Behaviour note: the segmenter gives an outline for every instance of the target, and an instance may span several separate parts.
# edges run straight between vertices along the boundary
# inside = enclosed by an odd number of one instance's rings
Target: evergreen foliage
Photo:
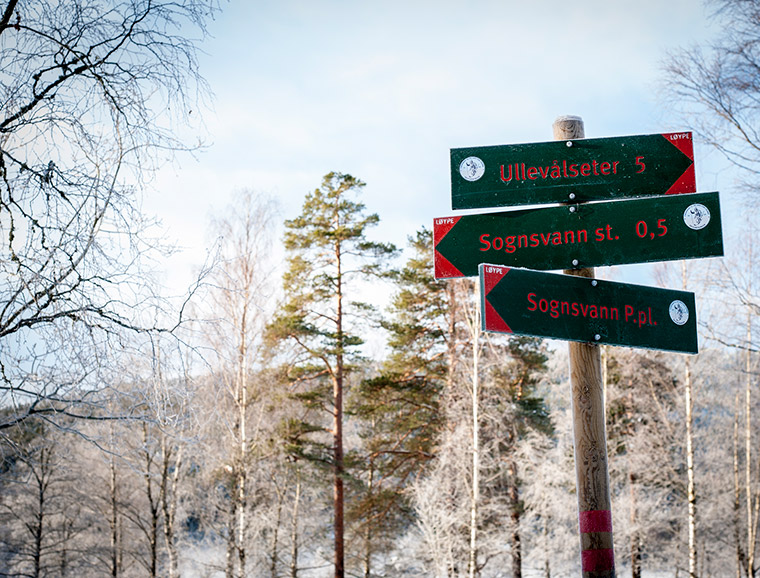
[[[267,330],[270,340],[290,343],[294,357],[287,369],[297,398],[307,411],[300,424],[291,420],[288,429],[290,450],[297,455],[332,466],[334,488],[333,505],[335,552],[334,561],[336,578],[343,577],[345,570],[344,537],[344,481],[347,475],[344,453],[344,399],[350,376],[362,358],[359,348],[368,313],[373,309],[370,304],[351,300],[356,282],[383,276],[396,248],[392,244],[373,242],[366,237],[367,230],[379,222],[377,214],[366,214],[364,205],[355,198],[366,184],[350,175],[332,172],[324,176],[321,186],[306,196],[301,215],[285,222],[284,246],[289,253],[284,277],[284,302]],[[309,435],[321,431],[331,437],[316,437]]]

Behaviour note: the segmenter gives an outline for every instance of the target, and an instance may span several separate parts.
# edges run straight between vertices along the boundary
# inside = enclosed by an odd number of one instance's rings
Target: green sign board
[[[477,275],[478,265],[485,262],[494,264],[543,270],[565,269],[718,256],[723,254],[719,196],[716,192],[580,204],[438,218],[434,219],[435,278],[447,278]]]
[[[646,348],[689,353],[698,353],[695,301],[693,293],[551,273],[486,264],[480,264],[480,280],[483,330],[566,340]]]
[[[639,197],[668,194],[692,193],[696,191],[692,136],[690,132],[674,133],[494,146],[485,146],[451,149],[452,206],[453,210],[574,201],[607,200],[626,197]]]

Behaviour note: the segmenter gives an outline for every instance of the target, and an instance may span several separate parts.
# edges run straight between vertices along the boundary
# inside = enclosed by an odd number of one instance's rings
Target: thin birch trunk
[[[745,374],[745,489],[747,524],[747,573],[749,578],[754,577],[755,571],[755,545],[756,535],[753,515],[752,466],[751,404],[751,391],[752,387],[751,366],[751,355],[750,348],[752,341],[751,314],[747,315],[746,335]]]
[[[478,538],[477,531],[478,521],[480,470],[479,421],[479,379],[480,335],[481,331],[480,324],[478,286],[476,285],[474,300],[476,305],[471,309],[467,319],[472,345],[472,397],[471,401],[472,409],[472,480],[470,514],[470,537],[468,567],[469,578],[475,578],[478,574],[477,558],[478,554]]]
[[[119,576],[121,567],[121,539],[118,494],[117,474],[115,460],[112,452],[109,460],[110,478],[109,476],[110,510],[110,518],[109,522],[110,530],[110,574],[112,578],[116,578]],[[113,453],[113,425],[111,422],[110,431],[111,450]]]
[[[47,463],[46,451],[43,447],[40,454],[40,463],[39,474],[33,471],[37,484],[37,499],[35,521],[33,528],[34,545],[33,554],[33,577],[37,578],[41,577],[42,547],[45,518],[46,487],[47,483],[46,477]]]
[[[372,546],[372,541],[373,537],[372,530],[373,527],[372,523],[367,523],[366,526],[365,541],[364,564],[364,578],[371,578]],[[370,459],[368,487],[368,493],[371,498],[374,487],[374,459]]]
[[[688,518],[688,539],[689,561],[689,578],[697,578],[697,558],[698,554],[696,540],[696,499],[693,442],[693,394],[691,376],[690,362],[688,358],[685,363],[685,372],[684,376],[685,384],[686,428],[687,490]]]
[[[271,551],[270,574],[271,578],[277,578],[277,570],[279,555],[279,534],[282,518],[282,513],[284,497],[279,485],[275,476],[272,476],[273,487],[274,487],[277,497],[276,520],[273,535]]]
[[[246,573],[246,552],[247,476],[248,471],[247,464],[247,453],[248,449],[247,438],[247,408],[248,404],[247,393],[247,361],[248,355],[247,336],[249,294],[247,285],[244,293],[242,317],[240,326],[237,392],[239,435],[239,453],[236,470],[237,476],[237,537],[236,541],[238,562],[238,578],[244,578]]]
[[[162,474],[161,501],[164,520],[163,529],[169,562],[168,574],[170,578],[175,578],[179,576],[178,565],[178,553],[175,538],[175,526],[177,503],[177,491],[182,460],[182,445],[178,448],[176,456],[172,464],[172,452],[169,446],[165,435],[162,440],[162,447],[163,469]],[[173,466],[173,473],[169,474]]]
[[[301,489],[301,479],[300,470],[296,465],[296,483],[292,514],[291,533],[291,553],[290,578],[297,578],[298,574],[299,537],[298,526]]]
[[[154,458],[151,454],[149,444],[148,425],[145,423],[142,424],[143,456],[145,460],[145,471],[143,476],[145,483],[145,491],[148,502],[150,514],[150,527],[146,530],[149,546],[149,560],[147,566],[149,575],[152,578],[158,577],[158,555],[159,513],[159,496],[154,496],[154,487],[152,469]]]
[[[741,492],[739,460],[739,418],[741,409],[740,402],[740,394],[737,392],[735,400],[734,424],[733,437],[733,463],[734,485],[734,536],[736,547],[736,578],[742,578],[742,569],[745,563],[745,558],[741,542],[740,531]]]
[[[236,421],[233,431],[233,442],[236,446],[232,469],[233,485],[231,493],[226,572],[228,578],[235,576],[242,578],[246,577],[247,549],[247,538],[248,454],[247,410],[249,402],[248,397],[249,317],[250,289],[252,270],[247,258],[241,258],[239,274],[243,284],[239,317],[236,321],[237,325],[237,356],[232,393],[237,411]],[[245,247],[250,247],[251,226],[247,216],[243,233]]]
[[[246,412],[246,386],[242,383],[239,411],[240,426],[239,453],[236,470],[237,484],[236,509],[237,513],[235,542],[236,546],[238,563],[238,578],[244,578],[246,570],[246,538],[247,480],[247,465]]]
[[[338,349],[336,357],[336,372],[333,380],[334,416],[333,425],[334,447],[334,578],[344,578],[344,493],[343,414],[344,362],[343,354],[344,344],[343,322],[342,265],[342,256],[339,242],[335,247],[335,261],[337,269],[336,282],[336,332],[338,343]],[[336,228],[340,224],[336,222]]]
[[[684,375],[685,391],[686,429],[687,488],[688,541],[689,563],[689,578],[697,578],[697,558],[698,554],[696,540],[696,497],[694,463],[693,434],[693,392],[691,374],[690,360],[687,356],[685,363]],[[682,288],[686,291],[686,263],[682,260]]]
[[[630,458],[628,460],[628,478],[630,505],[629,512],[630,531],[631,535],[630,540],[630,552],[631,574],[632,578],[641,578],[641,538],[639,529],[637,526],[638,522],[637,515],[637,494],[636,489],[637,477],[633,469]],[[627,408],[627,420],[632,424],[636,423],[633,413],[634,404],[633,384],[629,383]],[[636,426],[633,424],[627,432],[630,437],[635,436]]]

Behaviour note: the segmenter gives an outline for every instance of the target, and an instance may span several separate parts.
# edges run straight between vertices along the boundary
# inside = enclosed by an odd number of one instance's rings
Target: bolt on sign
[[[452,209],[466,209],[576,201],[606,200],[619,198],[691,193],[696,192],[692,132],[672,133],[506,145],[457,148],[450,150]]]
[[[485,331],[517,334],[576,341],[645,348],[696,354],[698,350],[695,299],[691,292],[673,290],[488,264],[481,264],[479,268],[481,295],[482,324]]]
[[[579,204],[439,218],[434,219],[435,278],[447,278],[477,275],[481,262],[543,270],[565,269],[719,256],[723,255],[723,249],[719,197],[717,192]]]

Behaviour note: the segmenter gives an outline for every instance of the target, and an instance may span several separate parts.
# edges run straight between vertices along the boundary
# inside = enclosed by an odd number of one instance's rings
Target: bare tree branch
[[[159,257],[166,249],[151,231],[155,224],[140,212],[140,196],[151,172],[171,153],[191,149],[176,135],[177,122],[186,127],[190,109],[199,107],[210,92],[197,67],[198,38],[205,36],[205,23],[217,9],[216,0],[131,0],[103,1],[61,0],[56,2],[6,3],[0,21],[0,405],[16,409],[0,416],[0,430],[6,430],[35,415],[89,419],[111,419],[105,399],[118,393],[120,356],[153,335],[179,331],[188,303],[201,283],[200,278],[176,311],[158,289],[148,259]]]

